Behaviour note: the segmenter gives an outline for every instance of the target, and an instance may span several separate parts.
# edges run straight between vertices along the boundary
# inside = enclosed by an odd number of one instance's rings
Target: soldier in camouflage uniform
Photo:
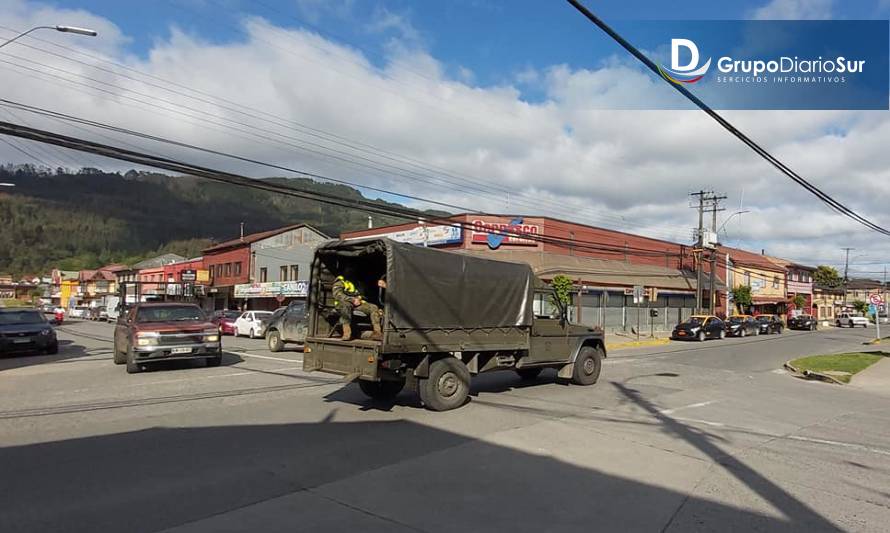
[[[343,331],[342,340],[347,341],[352,339],[351,321],[353,312],[357,310],[366,314],[370,319],[373,329],[372,340],[382,340],[382,323],[383,313],[376,305],[365,300],[353,282],[346,279],[342,275],[337,277],[332,287],[332,293],[338,311],[340,315],[339,322]]]

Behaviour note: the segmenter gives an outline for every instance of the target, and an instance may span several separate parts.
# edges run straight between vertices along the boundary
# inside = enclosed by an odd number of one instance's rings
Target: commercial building
[[[246,309],[271,310],[296,298],[305,298],[308,293],[308,276],[315,248],[329,237],[312,227],[304,224],[290,226],[247,235],[204,249],[204,263],[211,276],[212,284],[208,295],[213,298],[213,308],[218,309],[238,307]]]
[[[570,310],[572,319],[582,324],[603,327],[607,330],[629,332],[639,329],[643,332],[668,329],[694,312],[696,281],[692,268],[694,261],[691,247],[666,241],[544,217],[526,217],[509,215],[464,213],[450,217],[447,221],[436,223],[419,222],[343,233],[342,239],[385,236],[402,242],[430,246],[502,260],[528,263],[541,279],[548,281],[560,273],[574,280],[575,292]],[[634,287],[645,287],[650,297],[634,300]],[[725,286],[719,276],[715,287],[725,294]],[[652,316],[652,309],[659,311],[657,317]]]
[[[748,312],[755,314],[775,314],[784,315],[787,310],[787,299],[786,268],[777,263],[774,259],[762,254],[758,254],[735,248],[721,247],[720,250],[728,254],[727,273],[729,281],[727,285],[733,289],[744,286],[751,287],[752,304],[749,309],[740,309],[738,305],[731,305],[735,311]]]

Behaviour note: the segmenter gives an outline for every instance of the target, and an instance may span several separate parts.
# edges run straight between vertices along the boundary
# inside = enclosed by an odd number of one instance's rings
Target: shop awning
[[[752,296],[752,304],[782,304],[787,303],[785,299],[781,297],[767,296]]]

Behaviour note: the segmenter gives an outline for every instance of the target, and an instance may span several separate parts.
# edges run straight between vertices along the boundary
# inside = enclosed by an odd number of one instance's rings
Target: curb
[[[614,343],[606,343],[606,350],[618,350],[630,348],[666,345],[670,343],[670,339],[650,339],[648,340],[633,341]]]
[[[838,385],[845,385],[847,384],[829,375],[817,372],[806,370],[801,370],[793,366],[789,360],[784,363],[784,367],[797,377],[805,379],[810,379],[819,380]]]

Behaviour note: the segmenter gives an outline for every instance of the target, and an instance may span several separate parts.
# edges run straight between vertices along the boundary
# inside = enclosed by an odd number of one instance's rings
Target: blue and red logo
[[[700,55],[697,45],[692,41],[688,39],[671,39],[671,69],[661,65],[658,68],[661,75],[670,82],[677,84],[689,84],[697,82],[702,79],[709,69],[711,62],[710,56],[703,65],[699,67]],[[685,64],[680,64],[680,49],[685,47],[689,52],[689,61]]]

